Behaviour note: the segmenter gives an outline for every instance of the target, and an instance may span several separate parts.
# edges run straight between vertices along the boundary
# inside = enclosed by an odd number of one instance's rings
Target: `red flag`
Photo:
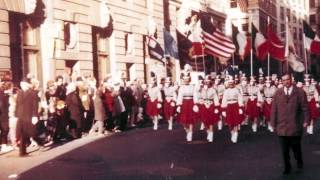
[[[268,26],[268,38],[269,50],[270,56],[280,61],[284,61],[285,57],[285,46],[284,44],[279,38],[272,30],[272,27],[270,23]]]
[[[259,60],[264,60],[266,58],[268,51],[269,47],[268,45],[268,41],[261,32],[258,31],[258,30],[252,22],[251,26],[251,30],[252,44],[252,46],[253,44],[256,52],[256,55]]]

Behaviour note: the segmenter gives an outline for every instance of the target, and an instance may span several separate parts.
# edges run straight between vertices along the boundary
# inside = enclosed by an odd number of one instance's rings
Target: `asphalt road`
[[[165,180],[184,179],[244,180],[276,180],[280,179],[301,180],[320,180],[320,135],[306,136],[303,139],[303,149],[305,164],[305,169],[301,172],[296,170],[295,162],[292,158],[293,172],[287,176],[282,176],[282,163],[278,138],[264,129],[259,129],[258,133],[252,133],[248,127],[242,128],[239,138],[239,143],[235,144],[231,143],[227,129],[215,133],[214,142],[209,144],[206,140],[206,132],[197,130],[194,134],[194,141],[189,143],[185,142],[185,134],[183,129],[178,124],[173,131],[168,131],[164,123],[157,132],[151,128],[135,129],[94,140],[65,153],[55,157],[51,157],[50,152],[40,152],[40,154],[48,159],[29,169],[28,164],[24,164],[24,172],[18,175],[17,179],[36,180],[42,180],[57,179],[62,180],[67,179],[82,180],[80,179],[135,180],[154,180],[161,179]],[[64,146],[72,146],[72,142],[67,144],[60,146],[61,150],[65,149]],[[28,159],[32,162],[32,159],[40,155],[32,154]],[[16,158],[17,166],[19,166],[19,159]],[[6,157],[9,162],[11,157]]]

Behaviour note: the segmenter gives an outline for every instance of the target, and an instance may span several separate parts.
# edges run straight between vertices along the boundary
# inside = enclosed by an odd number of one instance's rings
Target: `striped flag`
[[[248,1],[246,0],[237,0],[238,3],[241,11],[244,12],[246,12],[248,8]]]
[[[227,58],[231,58],[233,53],[235,52],[236,48],[232,41],[222,33],[219,29],[215,28],[212,22],[211,21],[211,17],[207,15],[202,14],[201,21],[201,26],[203,30],[202,32],[203,34],[204,45],[205,47],[204,52],[207,54],[217,57]]]

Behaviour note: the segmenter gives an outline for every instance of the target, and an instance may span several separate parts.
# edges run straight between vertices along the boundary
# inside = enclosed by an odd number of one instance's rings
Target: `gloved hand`
[[[157,105],[158,110],[159,109],[163,106],[159,103]]]
[[[180,113],[181,111],[181,107],[179,105],[177,108],[177,112]]]
[[[226,117],[226,112],[224,112],[226,111],[222,112],[222,116],[225,117]]]
[[[32,117],[32,124],[35,125],[38,121],[38,117]]]
[[[176,103],[172,102],[169,104],[173,107],[176,105],[174,104]]]
[[[241,109],[239,109],[239,114],[242,115],[243,114],[243,110]]]
[[[218,114],[219,112],[218,108],[217,110],[216,108],[214,111],[215,114]]]
[[[193,108],[194,113],[195,112],[199,112],[199,109],[197,105],[194,105]]]

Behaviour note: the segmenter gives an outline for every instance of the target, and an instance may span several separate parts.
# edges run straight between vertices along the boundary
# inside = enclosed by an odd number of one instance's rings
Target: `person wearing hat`
[[[16,102],[16,106],[15,117],[17,117],[16,137],[19,145],[19,156],[26,156],[27,154],[26,147],[30,140],[30,138],[34,138],[36,140],[36,125],[38,121],[38,116],[39,116],[38,112],[39,98],[37,92],[32,89],[31,88],[31,83],[30,79],[26,78],[24,78],[20,83],[21,90],[18,92]]]
[[[311,118],[310,124],[307,128],[307,133],[309,134],[313,134],[314,127],[315,121],[319,118],[320,114],[319,109],[319,94],[315,86],[311,84],[311,80],[308,73],[305,76],[304,82],[305,81],[303,88],[307,96],[307,98],[310,114],[310,120]]]
[[[214,131],[214,126],[219,120],[219,111],[220,105],[217,92],[213,87],[213,84],[210,76],[208,75],[207,75],[204,81],[204,83],[203,87],[200,91],[199,100],[199,109],[200,119],[204,125],[207,130],[207,139],[210,143],[211,142],[213,141]]]
[[[239,84],[236,86],[240,91],[243,98],[243,101],[246,106],[247,103],[249,98],[248,89],[248,84],[247,79],[245,75],[246,74],[242,74],[241,78],[240,79],[240,84]],[[248,121],[248,119],[246,116],[243,123],[247,125]]]
[[[270,117],[272,101],[275,91],[276,93],[277,88],[273,85],[271,80],[270,77],[266,77],[265,85],[263,91],[263,103],[262,110],[264,118],[264,119],[268,125],[268,130],[271,132],[273,132],[273,129],[270,123]]]
[[[175,112],[177,95],[176,90],[177,92],[177,88],[173,85],[171,77],[167,77],[165,80],[165,82],[163,90],[165,99],[164,100],[164,119],[168,121],[168,130],[172,130],[173,126],[173,119]]]
[[[226,88],[224,84],[223,79],[221,79],[221,75],[220,77],[218,74],[214,80],[213,88],[217,91],[218,98],[219,100],[220,105],[222,101],[223,94]],[[219,111],[219,115],[220,117],[218,123],[218,130],[222,130],[223,126],[223,120],[221,116],[222,116],[221,111]]]
[[[159,119],[158,118],[160,110],[162,107],[161,102],[162,104],[162,95],[160,89],[157,85],[157,78],[152,76],[150,85],[147,91],[148,95],[148,97],[146,107],[146,113],[152,120],[154,126],[153,127],[154,130],[157,130],[158,128]]]
[[[198,106],[197,105],[198,99],[197,101],[196,89],[194,85],[190,84],[191,80],[191,76],[187,74],[182,76],[182,83],[178,91],[177,102],[177,112],[179,113],[178,118],[179,123],[180,123],[184,126],[186,133],[186,139],[188,142],[192,141],[193,133],[193,128],[196,122],[198,117],[197,114],[199,110]]]
[[[222,110],[222,114],[225,118],[225,120],[229,127],[231,134],[231,142],[236,143],[238,139],[238,134],[239,129],[238,126],[242,123],[243,119],[243,109],[244,105],[243,102],[243,98],[238,88],[235,87],[234,81],[231,77],[228,81],[228,85],[226,90],[224,92],[222,101],[221,106]]]
[[[260,109],[261,105],[260,102],[262,102],[262,97],[258,87],[256,84],[255,78],[251,76],[250,83],[248,86],[248,92],[249,98],[246,105],[246,114],[248,117],[248,119],[252,121],[252,128],[253,132],[257,132],[258,122],[258,118],[260,115]]]

